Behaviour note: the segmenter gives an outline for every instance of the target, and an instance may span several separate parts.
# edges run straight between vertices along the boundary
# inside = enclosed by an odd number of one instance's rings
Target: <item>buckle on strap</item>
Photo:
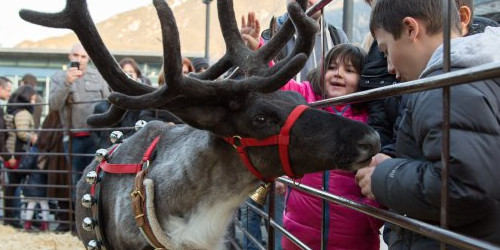
[[[232,137],[231,138],[231,145],[236,149],[238,149],[238,147],[241,147],[243,143],[242,141],[242,137],[237,135],[236,135]]]
[[[139,190],[135,190],[130,193],[131,198],[137,198],[135,197],[140,196],[142,200],[143,199],[144,201],[144,197],[141,191]]]

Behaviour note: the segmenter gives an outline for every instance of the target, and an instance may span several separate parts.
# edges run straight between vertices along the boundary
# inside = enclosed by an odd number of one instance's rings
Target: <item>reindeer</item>
[[[182,75],[179,35],[173,14],[167,3],[161,0],[153,0],[162,27],[166,86],[157,89],[134,82],[124,74],[103,43],[88,12],[86,2],[81,0],[67,0],[65,10],[51,14],[21,9],[20,16],[30,22],[50,27],[73,29],[95,64],[114,92],[108,99],[113,104],[106,113],[88,118],[88,122],[95,126],[108,126],[118,121],[126,110],[152,108],[169,110],[187,124],[174,126],[152,121],[117,147],[105,160],[110,164],[126,164],[139,162],[152,141],[157,141],[155,152],[149,163],[144,182],[148,193],[147,208],[151,215],[153,231],[160,232],[156,239],[163,245],[154,248],[179,249],[224,249],[223,240],[227,226],[235,210],[262,181],[270,181],[285,174],[293,178],[299,177],[306,173],[336,169],[353,171],[367,165],[380,148],[378,134],[367,125],[319,110],[305,107],[305,100],[296,93],[278,90],[301,69],[311,51],[318,28],[314,21],[304,14],[305,1],[289,4],[290,19],[269,43],[256,52],[249,50],[241,39],[234,14],[232,0],[218,0],[217,5],[220,25],[227,48],[224,56],[205,72],[186,76]],[[94,210],[99,209],[98,231],[86,231],[78,226],[78,233],[84,244],[100,237],[99,244],[89,245],[89,249],[151,249],[149,239],[145,239],[136,225],[130,195],[134,188],[134,174],[105,174],[100,177],[100,195],[90,209],[76,202],[76,219],[78,223],[96,215]],[[297,42],[292,54],[272,67],[267,64],[297,29]],[[218,78],[225,72],[236,65],[246,78],[239,80]],[[85,198],[92,186],[82,178],[77,185],[77,201]],[[84,175],[88,177],[100,162],[95,161],[86,168]],[[261,145],[245,147],[251,144]]]

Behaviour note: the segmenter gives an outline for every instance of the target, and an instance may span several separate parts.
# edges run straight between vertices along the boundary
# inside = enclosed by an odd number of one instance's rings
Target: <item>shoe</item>
[[[40,231],[47,231],[49,228],[49,223],[47,222],[42,222],[39,228]]]
[[[24,229],[28,231],[32,230],[32,222],[30,221],[25,221],[24,225]]]
[[[69,232],[70,230],[69,225],[65,223],[62,223],[57,226],[57,228],[53,231],[56,233],[62,233]]]
[[[23,228],[23,224],[22,226],[19,221],[4,221],[4,225],[12,226],[13,227],[18,229],[22,229]]]

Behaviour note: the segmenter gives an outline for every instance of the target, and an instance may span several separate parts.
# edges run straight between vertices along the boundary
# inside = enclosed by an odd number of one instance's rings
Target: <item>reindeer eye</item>
[[[267,125],[268,121],[267,117],[263,115],[259,115],[261,114],[257,115],[253,118],[252,124],[253,122],[253,126],[258,127],[262,127],[266,125]]]

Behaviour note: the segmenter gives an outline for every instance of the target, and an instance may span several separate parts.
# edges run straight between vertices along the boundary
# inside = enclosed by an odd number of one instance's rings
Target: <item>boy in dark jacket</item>
[[[498,148],[500,144],[500,77],[451,87],[449,202],[449,226],[450,230],[500,245],[500,190],[496,182],[500,179]],[[399,213],[434,224],[439,224],[440,218],[442,131],[443,118],[442,89],[436,89],[408,95],[397,136],[395,158],[378,159],[378,165],[358,170],[356,179],[362,190],[363,194],[374,199]],[[442,46],[443,36],[442,1],[426,0],[379,0],[373,11],[370,23],[371,32],[379,43],[378,47],[388,58],[389,68],[400,77],[402,81],[410,81],[443,73],[443,51]],[[461,38],[461,27],[458,12],[451,12],[451,69],[458,70],[492,62],[500,62],[500,52],[497,48],[497,44],[500,39],[500,28],[487,27],[484,33]],[[440,247],[438,242],[404,229],[393,226],[387,236],[389,248],[434,249]]]

